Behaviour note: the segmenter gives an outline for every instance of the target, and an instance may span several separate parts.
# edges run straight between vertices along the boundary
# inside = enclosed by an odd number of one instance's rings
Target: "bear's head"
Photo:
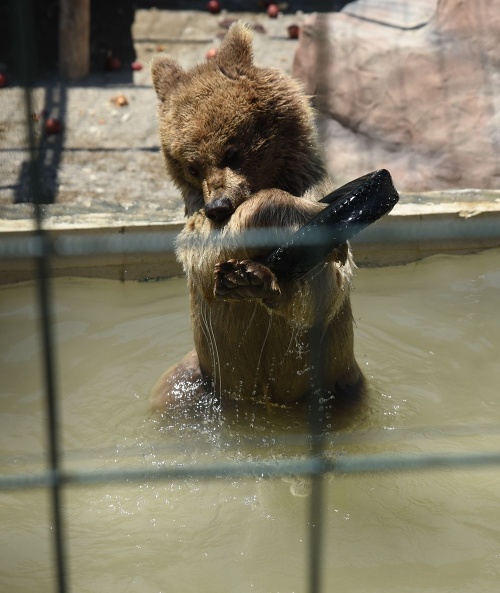
[[[277,188],[299,197],[325,177],[325,171],[318,147],[314,124],[314,113],[298,83],[276,69],[259,67],[254,64],[251,30],[241,23],[234,23],[221,45],[216,57],[187,70],[168,57],[159,55],[152,63],[153,82],[159,101],[159,123],[162,148],[168,171],[182,193],[188,216],[202,208],[210,219],[217,223],[227,220],[242,202],[259,190]]]

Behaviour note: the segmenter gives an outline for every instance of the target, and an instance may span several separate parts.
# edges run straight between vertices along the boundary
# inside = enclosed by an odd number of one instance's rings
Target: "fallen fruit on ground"
[[[60,122],[57,118],[50,117],[45,120],[44,128],[47,135],[52,135],[60,133],[62,129],[62,126]]]
[[[279,12],[279,8],[277,4],[272,3],[268,6],[267,11],[268,17],[275,18],[278,16]]]
[[[105,64],[105,69],[108,71],[116,71],[120,69],[121,67],[121,60],[116,56],[111,55],[107,57]]]
[[[118,96],[114,96],[111,98],[111,102],[115,105],[119,107],[123,107],[128,105],[128,101],[126,97],[123,95],[116,95]]]
[[[218,14],[220,12],[221,8],[220,2],[217,0],[210,0],[207,4],[207,9],[210,13],[214,14]]]

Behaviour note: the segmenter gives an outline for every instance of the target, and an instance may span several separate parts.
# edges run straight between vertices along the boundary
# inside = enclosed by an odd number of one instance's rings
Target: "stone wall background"
[[[329,165],[333,177],[339,184],[373,169],[385,167],[393,173],[398,189],[409,191],[419,191],[458,188],[500,188],[500,0],[422,0],[416,3],[409,0],[359,0],[344,8],[340,13],[311,15],[306,21],[295,57],[293,71],[315,98],[320,115],[319,121]]]

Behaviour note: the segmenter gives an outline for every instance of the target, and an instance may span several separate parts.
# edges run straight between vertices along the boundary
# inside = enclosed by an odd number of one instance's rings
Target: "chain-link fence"
[[[75,237],[69,234],[57,237],[45,230],[42,205],[46,200],[42,190],[39,153],[34,133],[32,87],[34,76],[32,65],[33,21],[27,17],[31,9],[30,2],[13,1],[16,26],[16,51],[19,61],[19,71],[24,87],[24,109],[29,153],[29,187],[36,230],[28,239],[5,238],[0,241],[0,257],[10,259],[33,259],[36,263],[36,283],[43,356],[44,382],[47,416],[48,470],[35,473],[0,476],[0,490],[22,490],[32,488],[46,488],[52,493],[53,537],[56,553],[58,592],[68,591],[70,578],[65,563],[66,556],[64,514],[62,495],[65,488],[71,485],[114,484],[118,482],[170,481],[191,478],[203,480],[226,480],[245,477],[269,478],[292,475],[312,477],[312,489],[309,499],[309,523],[310,527],[308,592],[317,593],[323,590],[320,583],[322,536],[322,476],[328,473],[347,474],[360,474],[378,472],[406,472],[442,468],[475,468],[500,465],[500,451],[480,453],[462,453],[348,455],[333,459],[323,454],[323,438],[319,426],[316,407],[311,406],[310,456],[301,458],[293,456],[270,460],[234,460],[203,465],[196,463],[175,467],[143,469],[121,469],[114,471],[67,471],[61,464],[60,420],[51,307],[52,298],[50,264],[54,257],[70,258],[90,254],[104,257],[109,254],[138,253],[151,254],[174,250],[174,234],[142,233],[131,236],[96,234],[89,238]],[[412,233],[418,233],[421,241],[464,238],[464,228],[439,221],[417,230],[407,227],[386,232],[385,241],[409,240]],[[495,245],[500,235],[497,220],[485,220],[467,226],[468,240],[482,239],[487,247]],[[258,236],[259,241],[265,241],[265,237]]]

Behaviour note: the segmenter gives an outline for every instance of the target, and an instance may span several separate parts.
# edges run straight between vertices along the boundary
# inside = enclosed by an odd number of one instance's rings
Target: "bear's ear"
[[[236,22],[230,28],[222,43],[215,59],[218,66],[222,73],[229,78],[234,79],[245,75],[253,65],[252,31],[249,27],[240,22]]]
[[[152,60],[151,66],[152,80],[159,100],[163,102],[168,96],[179,82],[184,78],[185,74],[184,70],[173,60],[165,56],[160,56]]]

